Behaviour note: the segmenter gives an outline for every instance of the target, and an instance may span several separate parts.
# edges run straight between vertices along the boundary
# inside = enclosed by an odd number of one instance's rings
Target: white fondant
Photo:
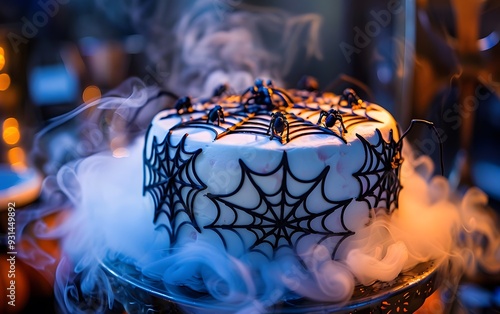
[[[213,222],[217,214],[214,202],[208,199],[207,194],[227,194],[233,192],[241,181],[242,171],[239,164],[239,159],[253,171],[260,173],[267,173],[277,168],[286,150],[291,173],[301,180],[310,180],[316,178],[326,167],[330,167],[325,180],[325,195],[330,201],[352,200],[343,216],[347,228],[354,232],[366,226],[369,220],[369,209],[365,201],[355,201],[360,192],[360,186],[353,174],[361,168],[365,160],[365,152],[357,133],[371,144],[377,144],[380,139],[375,129],[379,129],[385,141],[389,141],[390,130],[394,131],[394,140],[398,141],[399,135],[396,122],[389,112],[377,105],[364,103],[364,107],[353,112],[362,116],[366,115],[378,121],[364,121],[351,126],[344,135],[345,143],[338,137],[327,133],[301,136],[284,144],[267,136],[252,134],[230,134],[214,140],[215,134],[204,128],[189,127],[175,128],[179,123],[204,117],[212,107],[218,104],[224,108],[226,122],[237,122],[230,114],[235,112],[240,100],[238,96],[231,96],[213,104],[198,103],[193,106],[195,112],[180,115],[173,109],[159,113],[154,119],[146,142],[146,157],[150,157],[152,141],[162,142],[171,131],[171,141],[174,146],[188,133],[184,149],[188,152],[193,152],[201,148],[201,152],[196,159],[195,169],[201,181],[207,185],[207,189],[196,196],[194,213],[202,233],[197,235],[197,239],[207,238],[214,239],[213,230],[203,228]],[[285,109],[317,125],[321,110],[338,109],[345,113],[350,113],[352,109],[337,105],[339,100],[338,96],[327,95],[314,101],[301,102],[297,105],[308,106],[310,110],[298,109]],[[231,202],[249,207],[258,206],[259,196],[246,179],[241,192],[230,198]],[[250,232],[248,238],[240,240],[237,236],[226,244],[229,252],[236,255],[246,252],[256,239]],[[282,183],[282,172],[278,171],[275,175],[255,179],[259,186],[266,193],[277,191]],[[318,212],[328,208],[318,187],[307,200],[306,205],[311,212]],[[218,219],[226,223],[251,223],[251,217],[241,214],[237,217],[231,212],[225,211],[226,216]],[[345,230],[341,223],[341,211],[337,211],[326,220],[329,229],[341,232]],[[308,252],[321,237],[315,236],[305,236],[297,248],[299,254]],[[306,187],[289,179],[288,189],[295,195],[300,195]],[[331,251],[339,239],[330,239],[325,242]],[[321,227],[321,219],[315,219],[312,227]],[[266,210],[265,205],[261,204],[257,211],[262,213]],[[336,132],[340,132],[340,123],[331,128]],[[305,212],[296,215],[304,216]]]

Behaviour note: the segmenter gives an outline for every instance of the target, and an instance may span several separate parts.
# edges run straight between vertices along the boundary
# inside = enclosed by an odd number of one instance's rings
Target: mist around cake
[[[450,188],[446,178],[432,175],[434,165],[427,156],[415,157],[407,142],[403,147],[403,161],[400,174],[402,188],[399,197],[398,208],[393,211],[377,210],[365,213],[366,219],[340,246],[333,260],[331,248],[318,242],[299,259],[293,255],[283,254],[273,259],[263,258],[258,254],[228,254],[217,233],[203,239],[189,228],[184,228],[177,239],[184,239],[184,245],[170,246],[165,230],[156,226],[154,204],[149,195],[143,193],[143,169],[144,136],[136,136],[117,157],[116,152],[107,149],[61,166],[56,175],[46,178],[44,206],[21,215],[20,229],[24,229],[22,237],[27,249],[21,253],[22,257],[43,271],[57,265],[55,289],[59,301],[71,312],[82,311],[76,306],[91,296],[102,301],[95,311],[103,311],[113,303],[113,292],[100,264],[104,260],[117,260],[134,265],[146,276],[164,281],[167,293],[171,287],[185,286],[210,295],[211,302],[264,311],[266,307],[285,299],[305,297],[320,301],[347,303],[356,284],[368,285],[376,280],[391,281],[402,271],[424,261],[451,262],[454,272],[449,278],[458,280],[464,270],[473,271],[478,267],[494,272],[500,270],[498,249],[500,238],[492,220],[486,216],[487,200],[485,194],[473,187],[462,197],[458,197]],[[99,115],[105,112],[122,122],[137,120],[139,109],[146,104],[157,108],[162,99],[157,88],[144,86],[140,81],[132,80],[125,84],[132,94],[116,93],[80,109],[80,113],[94,106]],[[58,260],[51,257],[37,245],[37,239],[60,239],[62,258]],[[60,223],[55,226],[47,224],[43,217],[59,213]],[[119,123],[109,127],[106,134],[120,134],[116,127]],[[489,240],[487,246],[477,244],[478,235]],[[235,173],[234,164],[227,164],[229,173]],[[129,125],[142,125],[145,132],[144,122]]]

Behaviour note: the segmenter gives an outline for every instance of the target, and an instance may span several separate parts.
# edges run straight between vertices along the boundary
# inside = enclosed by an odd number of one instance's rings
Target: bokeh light
[[[20,135],[19,128],[14,126],[10,126],[8,127],[3,129],[3,134],[2,134],[4,142],[9,145],[14,145],[18,143],[20,139]]]
[[[4,130],[9,127],[12,127],[19,128],[19,124],[17,119],[12,117],[5,119],[3,123],[3,130]]]
[[[83,92],[82,97],[84,103],[89,103],[100,98],[101,96],[101,92],[99,88],[98,87],[94,85],[89,85],[91,86],[87,86]]]
[[[2,70],[5,65],[5,58],[4,54],[1,54],[0,52],[0,70]]]
[[[111,139],[110,146],[112,153],[115,158],[120,158],[127,157],[129,154],[128,149],[124,146],[126,146],[126,144],[123,137],[119,136],[118,136]]]
[[[14,147],[8,150],[7,157],[9,162],[12,168],[18,170],[25,170],[26,168],[26,164],[25,159],[26,161],[26,156],[24,150],[20,147]]]
[[[0,75],[0,91],[4,91],[8,89],[10,85],[11,81],[9,74],[3,73],[1,74]]]
[[[128,152],[127,148],[123,147],[119,147],[117,148],[112,151],[113,157],[118,158],[128,157],[129,156],[129,152]]]
[[[2,137],[5,143],[9,145],[14,145],[18,143],[20,139],[19,123],[17,119],[12,117],[5,119],[2,126]]]
[[[0,46],[0,70],[2,70],[5,64],[5,53],[3,47]]]

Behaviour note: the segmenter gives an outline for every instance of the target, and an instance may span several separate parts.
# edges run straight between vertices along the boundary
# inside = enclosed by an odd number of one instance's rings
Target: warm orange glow
[[[13,269],[9,260],[11,256],[1,253],[0,258],[0,288],[2,292],[9,291],[8,289],[13,280],[15,281],[15,307],[7,303],[10,299],[4,294],[0,299],[0,313],[22,313],[29,299],[30,293],[30,279],[29,275],[26,271],[26,268],[24,263],[16,258],[15,271],[15,278],[9,275],[10,269]]]
[[[7,145],[14,145],[18,143],[20,139],[20,133],[18,128],[14,126],[10,126],[8,127],[3,129],[3,139]]]
[[[26,169],[25,157],[25,153],[23,149],[19,147],[14,147],[9,150],[7,154],[8,160],[12,167],[13,168],[17,170],[22,170]]]
[[[10,85],[11,81],[9,74],[3,73],[1,74],[0,75],[0,91],[4,91],[8,89]]]
[[[2,70],[5,64],[5,53],[3,47],[0,46],[0,70]]]
[[[129,154],[128,150],[124,147],[119,147],[113,150],[113,157],[118,158],[128,157],[129,155]]]
[[[111,149],[114,157],[116,158],[120,158],[127,157],[129,154],[128,149],[123,146],[125,146],[124,142],[125,142],[123,137],[118,136],[111,139],[110,146]]]
[[[14,84],[13,84],[5,91],[0,91],[0,111],[5,110],[4,112],[8,112],[15,111],[18,106],[19,106],[21,99],[23,90]],[[0,125],[1,123],[3,117],[1,118],[0,119]],[[0,127],[0,131],[1,133],[1,128]],[[1,117],[2,113],[0,113]]]
[[[3,123],[3,130],[4,130],[9,127],[12,127],[19,128],[19,124],[17,119],[12,117],[5,119]]]
[[[11,148],[8,152],[8,159],[11,164],[14,163],[21,161],[24,161],[25,155],[25,154],[24,150],[20,147],[13,147],[15,148]]]
[[[91,85],[87,87],[86,87],[82,95],[83,102],[88,103],[100,98],[101,97],[101,93],[100,89],[96,86],[95,85]]]

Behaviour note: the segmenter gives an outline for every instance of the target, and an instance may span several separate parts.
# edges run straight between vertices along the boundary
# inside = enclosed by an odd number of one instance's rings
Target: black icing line
[[[152,140],[150,157],[147,157],[147,146],[144,150],[144,177],[143,194],[148,193],[152,196],[154,203],[155,210],[153,222],[156,224],[161,214],[167,215],[170,225],[164,225],[169,235],[171,244],[175,243],[177,238],[178,233],[181,227],[188,224],[193,226],[198,232],[202,232],[194,217],[194,201],[198,193],[199,193],[207,187],[201,180],[198,175],[195,168],[195,161],[197,157],[202,152],[201,148],[191,152],[185,150],[185,142],[188,135],[184,135],[177,145],[173,145],[171,141],[172,132],[169,132],[163,141],[159,143],[155,136]],[[178,218],[182,214],[187,215],[187,220],[182,220],[182,217]],[[187,194],[182,191],[187,188],[188,190]]]
[[[227,239],[222,230],[229,230],[233,233],[250,232],[256,237],[254,243],[250,246],[250,250],[264,255],[271,260],[281,248],[288,247],[296,252],[297,244],[305,235],[321,235],[320,243],[333,236],[345,238],[355,233],[348,229],[344,221],[340,222],[345,231],[334,231],[328,228],[326,221],[330,215],[336,211],[341,210],[340,218],[344,220],[344,212],[353,199],[334,201],[327,198],[325,190],[325,180],[330,168],[326,166],[317,177],[307,180],[298,178],[290,169],[286,152],[283,152],[281,160],[277,167],[267,173],[262,173],[252,170],[240,159],[241,175],[240,181],[234,191],[227,194],[216,194],[208,193],[207,197],[212,200],[217,210],[217,215],[213,222],[203,228],[214,230],[221,238],[223,243],[227,246]],[[251,184],[260,197],[259,201],[256,206],[247,208],[242,204],[234,204],[230,199],[238,195],[246,184]],[[274,175],[280,172],[282,180],[280,187],[275,192],[269,193],[264,192],[255,179]],[[308,209],[307,199],[316,188],[320,188],[323,201],[330,205],[322,211]],[[292,180],[298,184],[309,185],[305,192],[300,195],[293,195],[288,189],[288,180]],[[238,224],[238,217],[240,212],[251,217],[251,223]],[[234,217],[230,222],[222,221],[223,211],[229,211],[229,217]],[[269,245],[273,252],[270,257],[265,253],[265,249],[259,247]],[[258,208],[262,208],[265,204],[265,212],[256,212]],[[244,237],[241,233],[238,237],[243,241]],[[306,215],[298,216],[299,211]],[[318,222],[321,227],[314,227]],[[338,249],[338,242],[334,251]]]
[[[364,201],[368,204],[370,209],[382,206],[386,208],[389,214],[393,209],[398,207],[398,197],[401,187],[399,177],[400,165],[396,168],[392,168],[392,162],[398,152],[402,152],[400,142],[396,142],[391,138],[389,142],[385,142],[379,129],[375,129],[378,136],[378,142],[374,144],[369,143],[365,138],[358,134],[355,134],[361,142],[365,153],[363,164],[358,171],[353,174],[354,177],[358,182],[360,186],[360,192],[356,200],[359,201]]]

